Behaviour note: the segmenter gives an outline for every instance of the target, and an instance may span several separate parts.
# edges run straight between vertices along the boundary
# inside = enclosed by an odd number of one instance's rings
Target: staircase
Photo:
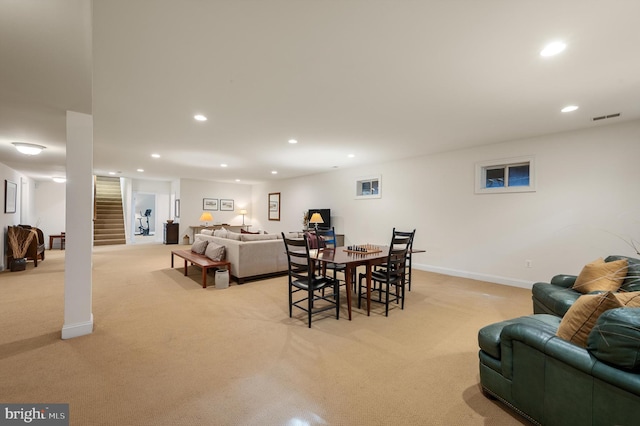
[[[119,177],[112,177],[96,176],[95,187],[95,210],[94,233],[94,246],[109,245],[126,244],[121,192]]]

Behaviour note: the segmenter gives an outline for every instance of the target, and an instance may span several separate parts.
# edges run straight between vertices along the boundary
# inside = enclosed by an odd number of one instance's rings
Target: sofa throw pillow
[[[221,229],[214,230],[213,236],[223,238],[227,238],[228,236],[228,231],[224,228],[219,228]]]
[[[258,232],[252,232],[242,229],[241,230],[241,234],[260,234],[259,230]]]
[[[597,260],[585,265],[576,280],[572,288],[581,293],[586,294],[595,291],[617,291],[620,287],[626,275],[628,267],[628,263],[626,259],[609,262],[605,262],[601,257]]]
[[[628,292],[640,291],[640,259],[630,258],[625,256],[615,255],[610,255],[604,260],[607,262],[623,259],[627,259],[628,263],[628,268],[625,279],[620,287],[620,291],[630,291]]]
[[[258,234],[256,235],[252,234],[241,234],[240,240],[244,242],[260,241],[271,240],[276,240],[277,238],[278,237],[274,234]]]
[[[227,236],[226,238],[239,241],[241,240],[241,233],[231,232],[233,231],[227,231]]]
[[[599,360],[607,363],[636,373],[640,371],[640,308],[622,308],[609,310],[600,316],[587,341],[587,350]]]
[[[209,229],[202,229],[200,233],[204,235],[212,236],[214,231]]]
[[[205,256],[214,261],[222,261],[225,257],[225,246],[217,244],[213,242],[209,242],[206,248],[205,252]]]
[[[635,292],[623,292],[615,293],[616,299],[620,302],[622,306],[627,307],[640,307],[640,290]]]
[[[560,322],[556,335],[561,338],[584,348],[587,344],[587,339],[589,334],[595,325],[598,318],[605,311],[622,306],[613,293],[608,291],[603,293],[597,294],[582,295],[574,302]]]
[[[204,240],[196,239],[192,245],[191,250],[193,252],[199,254],[204,254],[208,243],[208,241]]]

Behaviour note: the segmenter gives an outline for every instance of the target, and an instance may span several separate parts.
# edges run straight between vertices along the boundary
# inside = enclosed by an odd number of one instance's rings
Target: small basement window
[[[495,160],[476,163],[476,172],[475,193],[531,192],[535,191],[535,180],[534,159],[531,155],[527,157],[523,157],[499,160]]]
[[[381,198],[381,180],[380,176],[369,176],[360,178],[356,182],[356,199]]]

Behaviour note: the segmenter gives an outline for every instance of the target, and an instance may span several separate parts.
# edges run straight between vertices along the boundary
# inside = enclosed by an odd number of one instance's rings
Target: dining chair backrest
[[[319,229],[314,233],[318,237],[319,241],[323,241],[324,247],[329,248],[336,248],[337,244],[336,236],[334,227],[327,229]]]
[[[309,253],[309,249],[306,235],[304,235],[302,239],[290,239],[285,237],[284,233],[282,233],[283,238],[288,261],[288,272],[290,281],[299,280],[303,281],[308,279],[311,268],[311,261]]]
[[[396,231],[394,227],[393,231],[386,266],[387,279],[401,279],[405,273],[405,265],[408,253],[411,248],[415,231],[407,232]]]
[[[398,231],[394,228],[393,230],[392,245],[398,245],[402,247],[403,245],[407,245],[408,250],[412,250],[413,241],[415,234],[415,229],[409,232],[402,231]]]

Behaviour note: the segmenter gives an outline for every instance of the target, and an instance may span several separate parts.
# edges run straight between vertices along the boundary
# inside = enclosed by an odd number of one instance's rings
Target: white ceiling
[[[0,162],[39,180],[65,174],[65,110],[94,114],[94,168],[96,175],[118,170],[122,176],[152,179],[188,178],[250,183],[298,176],[342,168],[631,120],[640,118],[640,1],[634,0],[537,0],[436,1],[430,0],[209,0],[94,0],[92,4],[82,0],[0,0]],[[48,147],[38,158],[16,154],[12,141],[38,143]],[[569,44],[567,50],[554,58],[541,58],[538,53],[547,42],[559,39]],[[593,123],[592,117],[621,112],[621,117]],[[559,110],[570,103],[581,106],[578,111],[565,115]],[[210,118],[203,124],[192,119],[196,112]],[[300,141],[296,146],[286,143],[291,137]],[[161,154],[160,160],[149,157],[153,152]]]

